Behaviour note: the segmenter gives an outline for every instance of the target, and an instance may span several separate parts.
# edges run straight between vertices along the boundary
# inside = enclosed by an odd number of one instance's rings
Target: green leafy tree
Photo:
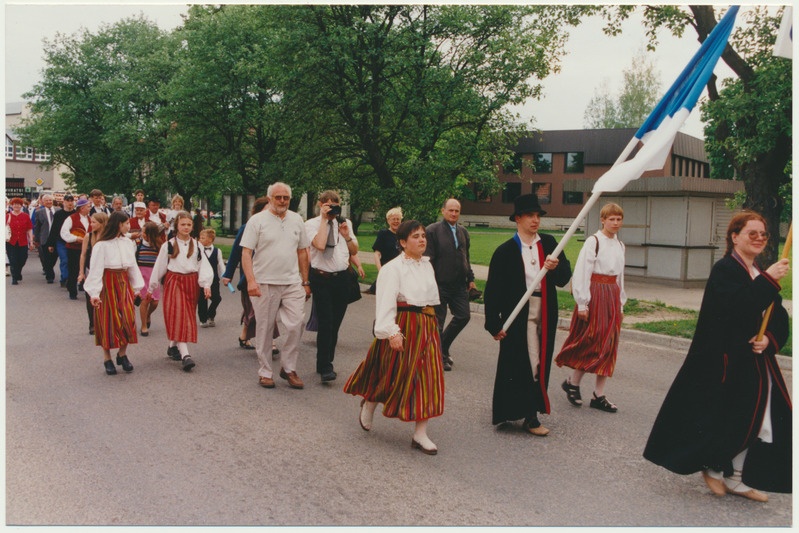
[[[743,207],[755,210],[766,218],[769,232],[778,236],[781,217],[786,204],[785,194],[791,184],[792,108],[792,66],[790,60],[772,55],[782,10],[759,6],[742,9],[737,18],[736,27],[721,58],[734,73],[736,77],[724,81],[720,90],[715,76],[707,83],[708,96],[701,105],[702,118],[706,122],[705,141],[713,177],[739,179],[745,183],[746,197]],[[692,27],[701,43],[715,27],[722,12],[711,5],[690,5],[686,6],[647,6],[641,8],[652,48],[657,46],[657,32],[664,27],[677,37],[682,36],[686,28]],[[636,6],[602,7],[602,12],[609,22],[607,33],[618,33],[619,22],[629,16]],[[761,258],[763,264],[770,264],[778,258],[778,240],[771,238]]]
[[[639,127],[650,113],[659,100],[661,84],[653,60],[642,50],[633,59],[630,66],[623,71],[623,86],[616,100],[611,96],[608,83],[605,79],[589,102],[584,114],[584,124],[586,128],[624,128]]]
[[[579,8],[532,6],[440,6],[406,5],[373,6],[334,5],[273,7],[280,39],[275,39],[274,58],[280,63],[286,118],[284,124],[295,131],[288,133],[290,152],[282,152],[295,184],[301,191],[335,187],[352,191],[353,210],[376,209],[378,213],[400,204],[407,215],[428,222],[436,218],[444,197],[461,194],[469,181],[483,191],[497,191],[496,160],[511,157],[508,148],[523,130],[505,107],[538,96],[540,89],[536,82],[555,70],[565,39],[562,21],[575,15]]]
[[[113,25],[103,27],[96,33],[85,31],[70,36],[58,34],[52,41],[46,41],[44,50],[46,65],[42,80],[24,97],[32,100],[31,115],[23,124],[19,131],[24,143],[46,149],[51,155],[51,165],[65,165],[69,170],[69,181],[71,186],[84,191],[96,187],[106,191],[127,192],[142,184],[157,171],[157,159],[161,151],[161,144],[152,140],[164,139],[164,128],[154,116],[164,103],[159,94],[160,85],[170,77],[173,68],[169,47],[173,44],[168,35],[142,17],[123,20]]]

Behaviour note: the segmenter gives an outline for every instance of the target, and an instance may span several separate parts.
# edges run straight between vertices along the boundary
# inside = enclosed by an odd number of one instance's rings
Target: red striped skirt
[[[582,320],[578,317],[576,305],[571,320],[569,333],[560,352],[554,360],[559,367],[565,366],[606,377],[612,376],[615,368],[622,318],[620,298],[620,288],[616,281],[616,276],[592,274],[590,289],[591,298],[589,308],[588,321]]]
[[[374,339],[365,358],[350,377],[344,387],[346,393],[363,396],[366,400],[384,404],[383,416],[408,421],[424,420],[442,415],[444,407],[444,383],[441,347],[436,318],[420,312],[397,312],[397,323],[405,337],[404,350],[400,352],[391,349],[388,339]]]
[[[197,327],[196,312],[199,293],[198,278],[198,273],[183,274],[167,271],[164,282],[163,299],[163,310],[167,336],[170,341],[197,343]]]
[[[105,269],[103,275],[103,287],[99,296],[102,305],[93,308],[96,345],[108,350],[118,348],[123,345],[137,343],[137,337],[133,291],[129,283],[127,269]]]

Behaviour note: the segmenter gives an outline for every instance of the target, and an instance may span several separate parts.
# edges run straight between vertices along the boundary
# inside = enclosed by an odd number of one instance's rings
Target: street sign
[[[35,181],[36,185],[38,186],[42,186],[44,182],[41,178],[37,178]],[[41,188],[38,189],[41,190]]]

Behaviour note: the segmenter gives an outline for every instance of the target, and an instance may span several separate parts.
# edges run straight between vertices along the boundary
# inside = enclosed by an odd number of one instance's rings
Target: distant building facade
[[[34,147],[22,146],[19,141],[19,136],[15,133],[15,129],[24,117],[28,116],[29,110],[23,102],[6,104],[5,168],[5,195],[10,198],[15,197],[34,199],[38,197],[41,192],[48,191],[61,192],[67,189],[61,173],[66,170],[62,166],[47,171],[44,166],[49,162],[50,156],[46,151],[39,151]]]
[[[579,213],[590,194],[564,185],[568,182],[584,179],[594,181],[610,169],[635,133],[637,129],[594,129],[590,130],[560,130],[536,132],[522,139],[514,149],[516,156],[511,162],[498,169],[498,177],[504,189],[496,195],[462,201],[462,221],[469,225],[500,227],[512,227],[507,215],[512,211],[514,200],[518,195],[536,193],[543,208],[547,211],[546,222],[549,228],[567,227]],[[703,140],[679,132],[662,169],[645,172],[642,177],[679,177],[708,178],[710,169]]]

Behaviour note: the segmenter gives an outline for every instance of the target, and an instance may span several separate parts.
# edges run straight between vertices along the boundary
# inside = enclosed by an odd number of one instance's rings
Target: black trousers
[[[439,285],[439,291],[440,303],[436,308],[436,313],[442,348],[442,356],[450,356],[449,351],[450,347],[457,336],[464,328],[470,320],[470,306],[467,288],[466,284],[459,284],[456,286]],[[449,324],[444,328],[448,306],[452,314],[452,318]]]
[[[46,246],[42,245],[38,248],[40,261],[47,281],[53,281],[55,277],[54,267],[58,259],[57,251],[50,252]]]
[[[211,319],[215,319],[217,309],[221,301],[220,288],[219,281],[211,284],[211,296],[210,301],[205,299],[203,290],[200,291],[197,305],[199,320],[204,323]]]
[[[78,290],[77,285],[77,279],[79,272],[81,249],[75,249],[67,248],[68,270],[67,287],[70,297],[77,297]]]
[[[9,264],[12,280],[15,281],[22,280],[22,271],[28,259],[28,246],[21,246],[13,245],[7,242],[6,245],[6,253]]]
[[[309,276],[316,311],[318,324],[317,337],[317,354],[316,371],[321,374],[333,371],[333,363],[339,330],[347,309],[347,289],[346,270],[341,272],[334,276],[325,277],[312,270]]]

